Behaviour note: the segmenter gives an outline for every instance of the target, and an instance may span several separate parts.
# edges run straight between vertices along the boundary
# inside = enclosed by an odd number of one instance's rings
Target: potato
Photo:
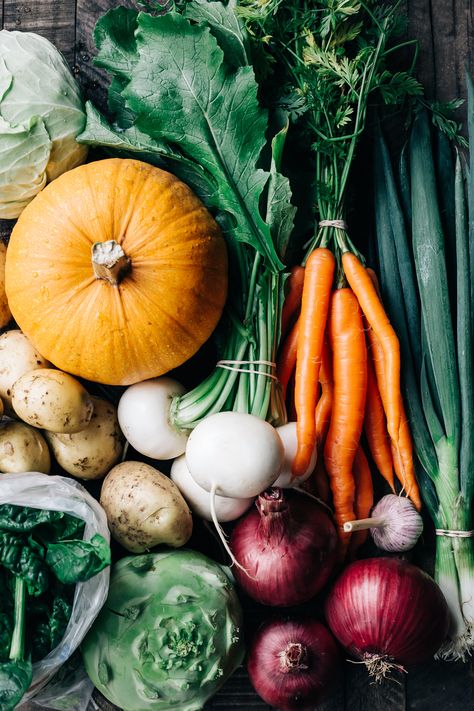
[[[42,435],[35,429],[21,422],[8,421],[0,427],[0,472],[7,473],[42,472],[46,474],[50,473],[51,462],[49,450],[46,442]]]
[[[5,266],[7,247],[5,243],[0,240],[0,328],[4,328],[8,324],[12,317],[12,315],[9,307],[5,289]]]
[[[70,474],[81,479],[97,479],[103,477],[117,461],[121,456],[123,449],[123,438],[118,423],[116,409],[113,405],[101,399],[92,397],[94,409],[91,419],[86,428],[79,432],[71,434],[56,433],[44,430],[45,436],[52,449],[54,456],[62,468]]]
[[[25,335],[18,328],[4,333],[0,336],[0,396],[3,400],[6,412],[12,412],[11,401],[11,394],[14,383],[25,373],[41,368],[48,368],[52,365],[41,356]]]
[[[41,369],[32,371],[21,376],[14,384],[12,390],[12,406],[18,416],[24,421],[32,426],[58,433],[77,433],[84,429],[90,421],[93,411],[93,401],[83,386],[72,376],[62,371],[53,369]]]
[[[183,546],[190,538],[192,531],[192,516],[189,508],[176,485],[165,475],[150,465],[133,461],[126,461],[114,467],[105,478],[101,490],[100,502],[106,513],[111,535],[127,550],[134,553],[141,553],[160,544],[166,544],[173,547]]]

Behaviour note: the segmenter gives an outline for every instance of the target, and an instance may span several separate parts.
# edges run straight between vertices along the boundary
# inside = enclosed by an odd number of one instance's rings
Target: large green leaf
[[[260,215],[259,200],[268,179],[268,173],[256,167],[265,141],[268,113],[260,107],[257,98],[257,86],[252,67],[243,67],[232,73],[225,63],[223,53],[216,40],[207,27],[193,24],[175,12],[158,18],[142,13],[138,17],[138,28],[135,34],[139,56],[131,80],[123,91],[128,107],[133,111],[137,128],[158,140],[173,144],[213,175],[219,185],[217,208],[231,214],[235,223],[234,235],[238,240],[249,243],[266,257],[269,267],[276,271],[282,267],[273,244],[269,228]]]
[[[125,107],[125,103],[121,93],[128,82],[137,59],[135,35],[137,24],[138,11],[123,7],[119,7],[110,11],[98,20],[94,30],[93,37],[99,53],[94,59],[94,64],[113,73],[113,79],[109,88],[108,99],[109,109],[115,117],[117,124],[124,129],[133,125],[133,114]]]
[[[236,68],[250,64],[250,51],[247,32],[235,11],[237,4],[236,0],[229,0],[227,6],[220,2],[208,2],[208,0],[194,0],[185,7],[184,15],[189,19],[209,26],[224,54],[226,62],[231,66]]]
[[[123,156],[134,157],[153,164],[159,167],[168,169],[189,185],[208,206],[217,202],[217,185],[213,177],[200,166],[171,147],[152,138],[132,125],[124,129],[109,123],[94,106],[90,101],[86,105],[87,122],[85,131],[79,136],[79,140],[90,145],[95,145],[110,151],[115,154],[119,152]]]

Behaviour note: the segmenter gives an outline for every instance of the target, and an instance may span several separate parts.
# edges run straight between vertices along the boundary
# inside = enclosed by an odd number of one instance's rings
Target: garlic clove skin
[[[390,494],[383,497],[372,510],[371,518],[383,520],[383,525],[369,530],[378,548],[388,552],[405,552],[411,550],[417,542],[423,530],[423,519],[407,497]]]

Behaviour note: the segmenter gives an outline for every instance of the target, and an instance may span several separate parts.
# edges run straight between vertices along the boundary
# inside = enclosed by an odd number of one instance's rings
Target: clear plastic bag
[[[88,540],[95,534],[101,534],[108,542],[110,538],[105,513],[96,500],[77,481],[64,477],[31,472],[19,474],[0,474],[0,504],[7,503],[39,509],[62,511],[82,519],[85,523],[84,540]],[[41,695],[46,699],[52,697],[49,692],[40,693],[79,646],[103,605],[108,592],[110,569],[106,568],[88,581],[76,584],[72,613],[64,637],[57,647],[43,659],[33,664],[33,682],[17,708],[19,711],[25,702],[34,699],[36,709],[42,707]],[[79,670],[85,693],[91,693],[90,683]],[[61,687],[64,694],[69,694],[65,681]],[[82,711],[77,707],[74,711]],[[84,708],[88,707],[86,700]],[[57,694],[61,693],[58,688]]]

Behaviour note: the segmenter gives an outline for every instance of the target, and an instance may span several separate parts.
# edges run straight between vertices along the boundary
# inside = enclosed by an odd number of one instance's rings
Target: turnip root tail
[[[210,509],[212,518],[216,531],[223,546],[231,560],[231,566],[234,565],[242,570],[247,576],[252,577],[249,573],[236,559],[229,546],[224,532],[217,518],[215,506],[215,498],[217,486],[214,482],[211,487],[210,496]]]

